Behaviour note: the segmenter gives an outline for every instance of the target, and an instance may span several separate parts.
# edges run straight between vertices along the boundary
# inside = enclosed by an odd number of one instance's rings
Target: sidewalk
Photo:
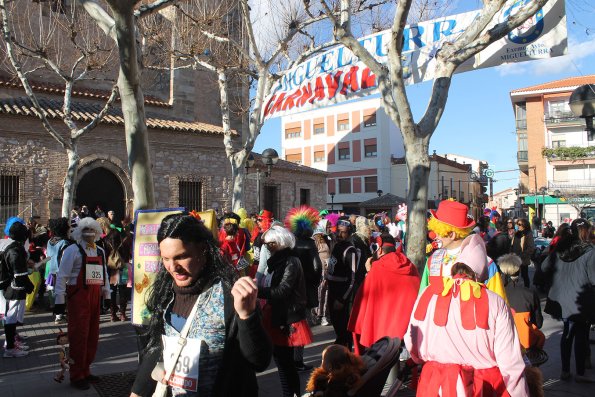
[[[68,378],[60,384],[53,380],[54,374],[59,370],[57,350],[55,346],[55,338],[60,326],[54,324],[52,315],[48,313],[27,313],[25,319],[26,325],[20,328],[20,333],[28,337],[27,342],[31,348],[29,356],[16,359],[8,359],[0,358],[0,388],[2,397],[23,397],[27,396],[60,397],[70,396],[83,397],[107,396],[112,397],[129,396],[130,382],[137,367],[137,349],[135,333],[129,323],[109,322],[109,315],[102,316],[100,328],[100,341],[97,356],[92,369],[94,374],[102,376],[114,374],[114,376],[105,377],[98,387],[99,391],[93,387],[86,391],[80,391],[70,388]],[[541,367],[544,377],[545,395],[549,397],[567,396],[590,397],[595,395],[595,385],[579,384],[573,381],[566,382],[558,380],[561,371],[559,345],[562,325],[545,314],[544,325],[542,329],[547,337],[545,348],[549,355],[549,361]],[[314,343],[306,348],[304,358],[307,363],[315,366],[319,365],[322,350],[335,339],[332,327],[313,326]],[[270,367],[258,376],[260,396],[272,397],[280,395],[280,382],[273,361]],[[300,375],[303,388],[310,373],[303,372]],[[413,396],[412,392],[404,390],[398,396]],[[574,371],[574,360],[571,369]],[[592,375],[594,370],[588,370]]]

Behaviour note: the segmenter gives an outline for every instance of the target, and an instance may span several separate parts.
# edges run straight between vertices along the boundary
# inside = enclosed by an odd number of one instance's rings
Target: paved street
[[[54,373],[59,369],[57,361],[57,351],[55,347],[55,337],[59,327],[53,323],[50,313],[33,313],[26,315],[26,326],[21,328],[21,333],[27,337],[31,350],[29,357],[16,359],[0,359],[0,387],[2,397],[18,397],[42,395],[46,397],[77,396],[111,396],[115,397],[127,395],[126,387],[132,377],[129,373],[136,369],[137,353],[135,334],[129,323],[110,323],[107,316],[102,316],[100,345],[96,361],[92,368],[95,374],[102,375],[124,373],[125,377],[116,375],[104,379],[99,391],[93,388],[85,392],[77,391],[71,388],[67,380],[60,385],[53,380]],[[549,361],[542,367],[546,392],[546,396],[575,396],[590,397],[595,395],[595,386],[560,381],[559,339],[561,334],[561,324],[546,315],[543,330],[547,337],[546,349],[550,357]],[[315,342],[305,350],[305,362],[317,366],[320,362],[320,354],[326,345],[334,340],[334,334],[331,327],[316,326],[313,330],[315,337]],[[271,367],[257,377],[261,390],[260,395],[270,397],[280,395],[280,385],[275,367]],[[305,385],[308,374],[302,373],[302,385]],[[403,391],[399,396],[413,396],[411,392]]]

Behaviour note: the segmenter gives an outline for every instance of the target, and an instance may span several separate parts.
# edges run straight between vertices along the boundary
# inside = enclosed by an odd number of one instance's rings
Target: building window
[[[350,194],[351,192],[351,179],[349,178],[341,178],[337,181],[339,181],[339,193],[342,194]]]
[[[349,131],[350,129],[350,124],[348,119],[337,120],[337,131]]]
[[[564,182],[568,181],[568,171],[569,171],[568,167],[556,167],[554,170],[554,181],[559,182]]]
[[[322,123],[318,124],[314,124],[313,134],[317,135],[318,134],[324,134],[325,130],[324,128],[324,124]]]
[[[365,157],[368,158],[377,157],[377,144],[367,144],[369,145],[365,145]]]
[[[302,164],[302,157],[301,153],[297,153],[299,154],[290,154],[286,155],[286,161],[288,161],[297,164]]]
[[[376,126],[377,122],[376,117],[376,112],[373,113],[368,115],[364,115],[364,127],[369,127]]]
[[[310,205],[310,189],[300,189],[300,205]]]
[[[289,128],[285,130],[285,135],[286,139],[299,138],[301,135],[301,128],[299,127],[295,127],[297,128]]]
[[[314,162],[324,162],[325,160],[325,152],[323,151],[315,151],[314,154]]]
[[[563,118],[573,114],[572,113],[569,106],[567,100],[562,100],[558,101],[553,101],[549,102],[548,106],[549,112],[549,118]]]
[[[363,190],[367,193],[375,193],[378,191],[378,187],[377,176],[367,176],[369,177],[364,177],[364,186],[365,190]]]
[[[338,152],[339,158],[339,160],[349,160],[350,158],[350,149],[348,148],[339,148]]]
[[[202,182],[198,181],[179,181],[179,198],[178,203],[180,207],[184,207],[188,210],[202,211]]]
[[[519,129],[526,129],[527,127],[526,112],[526,104],[525,102],[521,102],[516,105],[516,128]]]
[[[553,140],[552,143],[552,148],[566,147],[566,141],[564,140]]]
[[[0,224],[4,224],[7,219],[18,214],[20,179],[19,175],[6,175],[2,174],[0,177]]]

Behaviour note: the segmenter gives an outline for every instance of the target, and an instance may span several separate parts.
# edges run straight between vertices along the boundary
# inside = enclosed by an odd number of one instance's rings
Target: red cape
[[[399,252],[386,254],[373,264],[355,298],[348,326],[348,330],[358,335],[360,344],[368,347],[384,336],[403,338],[408,326],[413,308],[417,298],[420,284],[420,277],[416,268],[405,255]]]

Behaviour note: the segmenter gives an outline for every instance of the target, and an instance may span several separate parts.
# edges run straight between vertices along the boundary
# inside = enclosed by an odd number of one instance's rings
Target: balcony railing
[[[528,162],[528,151],[518,151],[517,154],[517,162]]]
[[[548,181],[548,191],[559,189],[557,190],[566,190],[581,191],[595,191],[595,179],[572,179],[565,181]]]
[[[544,120],[547,126],[552,126],[562,124],[574,124],[582,122],[580,118],[570,111],[555,111],[553,112],[549,112],[544,114]]]
[[[520,119],[516,120],[516,129],[519,130],[526,130],[527,128],[527,120],[525,119]]]

